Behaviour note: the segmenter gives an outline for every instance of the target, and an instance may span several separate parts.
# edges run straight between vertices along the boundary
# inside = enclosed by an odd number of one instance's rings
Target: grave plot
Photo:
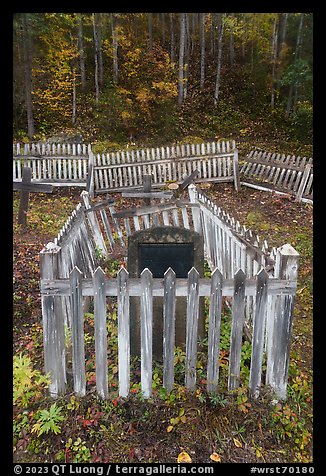
[[[185,297],[184,322],[186,356],[184,381],[187,388],[193,391],[196,387],[196,364],[200,326],[200,298],[209,297],[208,321],[207,392],[214,393],[218,392],[220,334],[222,299],[226,298],[231,302],[232,314],[230,344],[228,389],[233,390],[240,386],[240,371],[241,349],[245,321],[251,331],[252,347],[249,385],[251,394],[258,397],[262,383],[262,362],[265,355],[267,364],[266,383],[279,398],[286,398],[286,390],[293,311],[293,300],[295,294],[299,254],[288,244],[276,249],[269,246],[210,201],[200,189],[190,184],[188,188],[189,199],[175,199],[168,202],[130,209],[118,210],[111,199],[94,204],[86,191],[81,196],[84,206],[79,206],[52,246],[48,246],[41,251],[41,289],[43,306],[45,370],[52,374],[51,395],[56,396],[66,391],[66,365],[64,335],[65,321],[72,329],[72,365],[74,391],[81,396],[86,393],[83,303],[86,298],[93,300],[94,310],[96,361],[96,383],[98,395],[108,398],[108,369],[107,354],[110,338],[106,333],[106,306],[114,298],[117,303],[119,396],[125,397],[129,395],[131,372],[131,344],[135,338],[132,299],[137,298],[140,307],[138,328],[140,335],[141,387],[144,397],[150,397],[152,390],[153,342],[154,316],[154,298],[163,299],[161,307],[163,326],[163,386],[170,392],[174,383],[174,352],[176,332],[176,298]],[[122,267],[115,278],[107,278],[99,265],[98,256],[108,257],[118,244],[128,254],[128,246],[135,237],[139,237],[138,258],[146,267],[138,266],[134,271],[129,260],[126,267]],[[184,269],[180,278],[165,257],[169,269],[163,273],[162,264],[151,246],[178,245],[187,244],[182,252],[191,270]],[[195,239],[203,241],[204,254],[212,272],[211,277],[203,277],[200,263],[195,261]],[[184,241],[177,237],[177,229],[183,229]],[[155,241],[162,230],[165,237]],[[172,259],[175,250],[171,248],[169,254]],[[62,273],[62,261],[66,269]],[[68,316],[67,305],[71,306]]]

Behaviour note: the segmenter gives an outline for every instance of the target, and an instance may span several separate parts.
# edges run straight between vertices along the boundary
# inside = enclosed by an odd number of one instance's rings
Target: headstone
[[[202,235],[194,231],[179,227],[165,226],[163,227],[156,227],[136,232],[129,237],[128,248],[128,270],[131,277],[139,277],[144,268],[149,268],[155,278],[163,278],[166,270],[170,267],[174,270],[177,278],[187,278],[191,268],[195,267],[202,277],[204,270],[204,247]],[[153,360],[162,360],[163,350],[163,297],[153,297]],[[140,301],[138,297],[130,297],[131,354],[140,356]],[[187,297],[176,297],[175,345],[185,348],[186,336],[186,319]],[[203,339],[205,335],[204,300],[200,297],[200,307],[198,327],[198,338]]]

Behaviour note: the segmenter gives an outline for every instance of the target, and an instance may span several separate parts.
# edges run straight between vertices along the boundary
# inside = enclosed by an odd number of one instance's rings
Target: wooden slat
[[[122,397],[127,397],[129,393],[130,383],[130,333],[129,310],[129,273],[122,267],[118,273],[117,281],[118,289],[118,357],[119,379],[119,395]]]
[[[246,276],[242,270],[238,270],[234,277],[234,290],[232,310],[232,318],[231,337],[230,350],[229,365],[228,388],[230,390],[234,390],[238,388],[240,384],[240,369],[241,353],[243,329],[244,317],[245,293],[245,286]]]
[[[209,312],[208,339],[208,354],[207,377],[207,392],[211,394],[217,393],[219,372],[220,333],[222,300],[223,278],[221,272],[216,268],[212,274],[211,279],[211,288]]]
[[[194,391],[196,384],[196,370],[197,348],[198,315],[199,309],[199,272],[193,267],[188,274],[188,289],[187,310],[186,333],[186,351],[185,374],[185,385],[189,390]]]
[[[141,287],[142,289],[140,303],[141,338],[141,389],[144,398],[149,398],[152,393],[152,340],[153,318],[153,307],[152,284],[153,277],[151,271],[146,267],[141,274]]]
[[[266,314],[268,290],[268,273],[263,269],[258,273],[257,278],[256,305],[255,314],[253,325],[253,330],[252,349],[250,371],[249,384],[250,394],[255,398],[259,397],[261,381],[262,364],[264,345],[264,339],[266,318]]]
[[[84,341],[84,321],[82,295],[82,272],[75,266],[70,275],[70,282],[71,304],[72,314],[71,318],[72,328],[72,357],[73,369],[74,391],[77,395],[84,396],[86,392],[85,358]]]
[[[98,395],[104,399],[108,399],[108,373],[107,350],[107,340],[106,317],[106,306],[105,283],[105,274],[101,268],[97,268],[93,276],[94,288],[94,314],[95,336],[96,375],[96,386]]]
[[[176,276],[174,271],[170,268],[164,273],[164,290],[163,313],[163,385],[167,392],[171,392],[174,384],[174,357],[175,335],[175,317],[176,295]]]

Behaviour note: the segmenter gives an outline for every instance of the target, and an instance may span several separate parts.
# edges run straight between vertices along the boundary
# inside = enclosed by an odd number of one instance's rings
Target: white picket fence
[[[252,150],[245,158],[240,168],[241,184],[263,190],[276,191],[290,194],[295,196],[296,201],[305,201],[312,204],[313,198],[313,159],[309,158],[270,152],[259,150]]]
[[[74,392],[82,397],[86,392],[83,297],[90,296],[94,298],[95,345],[96,363],[96,385],[98,394],[103,398],[109,398],[107,352],[108,340],[106,332],[106,309],[107,297],[116,297],[118,305],[118,340],[119,396],[128,397],[130,388],[130,340],[129,297],[138,296],[140,300],[141,340],[141,388],[144,398],[152,395],[152,349],[153,297],[162,296],[164,301],[163,362],[163,385],[168,392],[174,388],[174,356],[175,304],[177,296],[187,296],[185,387],[195,391],[196,384],[197,342],[197,327],[200,296],[209,296],[207,391],[211,394],[216,393],[218,389],[220,335],[222,296],[228,296],[233,298],[230,344],[228,390],[234,390],[239,386],[245,300],[247,296],[254,296],[256,304],[249,385],[251,395],[257,397],[260,391],[265,334],[270,346],[267,361],[267,382],[281,399],[286,397],[286,387],[289,344],[291,335],[288,323],[292,318],[296,279],[272,279],[263,268],[255,278],[247,279],[243,271],[239,269],[232,279],[224,280],[218,269],[214,270],[211,278],[200,278],[196,269],[192,267],[187,279],[176,278],[174,271],[170,267],[165,273],[164,280],[152,277],[152,273],[146,267],[139,278],[129,278],[128,272],[122,267],[116,279],[108,279],[100,267],[95,270],[92,278],[83,278],[81,271],[76,266],[71,272],[68,279],[52,280],[41,280],[41,290],[43,299],[44,347],[46,370],[51,372],[52,380],[50,391],[55,396],[65,391],[65,356],[64,323],[60,301],[62,296],[70,296],[71,301],[72,343]],[[273,298],[276,303],[277,311],[272,316],[269,298]],[[274,319],[273,326],[266,326],[266,315]],[[281,308],[283,314],[281,323],[276,322]],[[276,334],[282,332],[282,337]]]
[[[289,245],[270,250],[266,244],[259,245],[259,238],[242,227],[222,211],[215,208],[198,188],[190,186],[188,203],[162,204],[132,213],[127,210],[117,211],[109,200],[94,205],[86,191],[81,192],[84,207],[79,205],[52,244],[48,244],[40,253],[45,369],[53,375],[50,390],[53,397],[65,392],[66,384],[66,364],[64,338],[64,325],[71,326],[72,333],[74,391],[82,396],[86,391],[85,372],[83,299],[94,299],[94,305],[97,387],[98,394],[104,398],[108,396],[106,354],[107,338],[105,330],[107,298],[117,299],[119,336],[119,394],[126,397],[129,391],[130,367],[129,297],[138,296],[141,301],[143,348],[141,353],[142,391],[146,397],[150,396],[152,363],[151,359],[152,305],[154,296],[165,296],[164,313],[165,317],[164,386],[169,390],[173,385],[173,336],[175,297],[188,296],[185,386],[194,390],[196,379],[196,326],[199,309],[198,300],[201,295],[210,297],[207,391],[216,393],[218,382],[219,329],[222,295],[232,299],[232,324],[228,389],[236,388],[239,383],[240,347],[246,318],[251,315],[252,353],[250,388],[253,396],[259,395],[262,355],[267,354],[266,382],[279,398],[286,398],[286,391],[292,323],[294,297],[296,286],[299,254]],[[200,232],[204,238],[206,256],[212,270],[212,278],[199,278],[197,271],[193,269],[187,279],[175,278],[172,270],[166,273],[164,280],[155,278],[147,271],[142,273],[141,278],[129,278],[127,271],[123,268],[116,279],[107,279],[96,265],[96,253],[109,255],[108,249],[114,250],[116,245],[126,245],[126,235],[131,236],[134,230],[158,226],[159,224],[188,227]]]
[[[110,191],[121,191],[132,188],[142,188],[144,175],[152,175],[152,187],[161,187],[172,181],[181,183],[184,178],[196,170],[198,174],[195,182],[234,182],[237,190],[239,186],[238,161],[238,153],[234,141],[220,141],[197,144],[184,144],[173,146],[130,150],[104,154],[98,154],[94,156],[94,193],[104,193]]]

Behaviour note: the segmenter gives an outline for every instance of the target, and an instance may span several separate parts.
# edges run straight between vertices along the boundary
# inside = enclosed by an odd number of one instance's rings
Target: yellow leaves
[[[172,431],[174,427],[171,425],[170,424],[167,428],[167,431],[168,433]]]
[[[192,460],[188,453],[184,451],[183,451],[178,455],[177,462],[180,463],[191,463],[192,461]]]
[[[242,448],[242,444],[241,441],[237,440],[239,439],[233,438],[234,445],[238,448]]]
[[[221,462],[221,458],[220,455],[215,452],[214,452],[210,455],[210,459],[215,462]]]
[[[167,432],[171,432],[176,425],[181,422],[182,423],[186,423],[187,419],[185,415],[185,409],[183,408],[181,408],[179,412],[177,417],[169,419],[171,424],[167,429]]]

